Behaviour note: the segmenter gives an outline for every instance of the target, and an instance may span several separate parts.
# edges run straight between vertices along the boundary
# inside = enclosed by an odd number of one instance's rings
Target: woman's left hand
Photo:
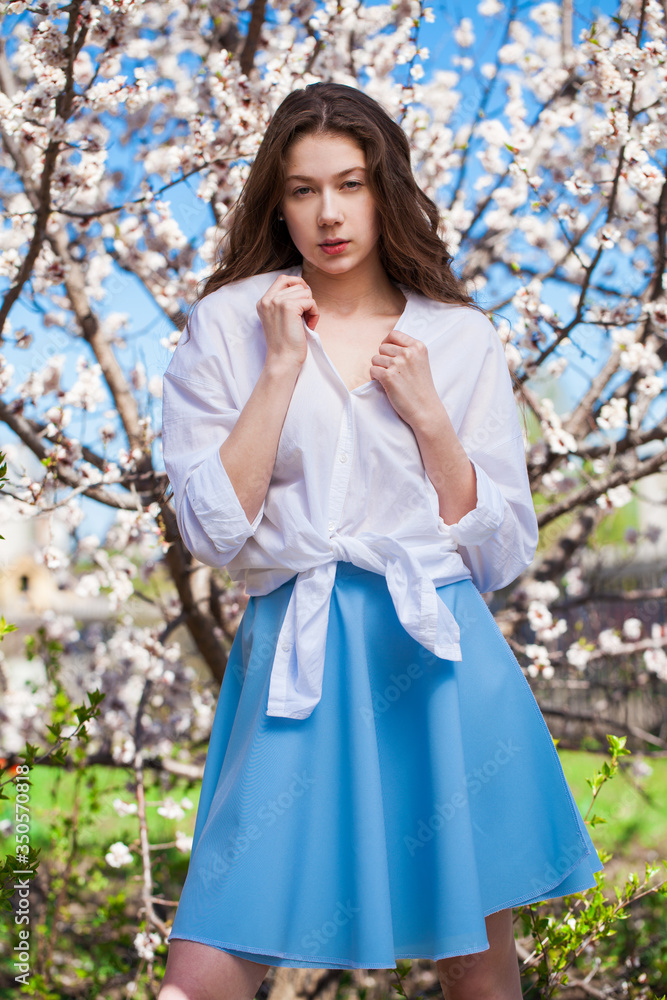
[[[371,358],[370,378],[379,381],[397,414],[411,426],[428,419],[429,412],[438,413],[444,408],[434,386],[427,348],[423,341],[416,339],[401,331],[393,330],[384,339],[380,345],[379,352]]]

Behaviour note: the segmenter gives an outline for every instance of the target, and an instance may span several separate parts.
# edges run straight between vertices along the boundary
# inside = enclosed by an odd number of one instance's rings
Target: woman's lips
[[[349,244],[349,241],[342,241],[334,243],[326,244],[319,244],[322,251],[329,255],[333,255],[342,253],[346,249]]]

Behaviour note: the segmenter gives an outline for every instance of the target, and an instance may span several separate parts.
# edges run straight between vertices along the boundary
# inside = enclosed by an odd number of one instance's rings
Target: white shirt
[[[425,470],[415,435],[409,425],[398,417],[380,383],[374,379],[349,392],[314,331],[303,322],[309,347],[288,408],[266,497],[252,523],[247,519],[218,453],[254,388],[266,358],[266,340],[255,306],[280,273],[301,274],[300,266],[227,284],[197,302],[190,319],[190,337],[184,329],[164,376],[162,441],[165,466],[173,488],[177,522],[184,544],[196,560],[222,568],[252,596],[265,595],[297,575],[277,642],[270,680],[267,715],[301,719],[308,717],[321,697],[329,605],[338,559],[384,575],[399,619],[410,635],[440,658],[461,660],[459,625],[434,588],[470,577],[482,593],[499,589],[511,583],[533,560],[539,535],[526,470],[524,443],[503,346],[490,320],[473,308],[436,302],[399,284],[407,304],[395,328],[426,342],[434,384],[476,473],[477,505],[457,523],[447,525],[439,515],[438,495]]]

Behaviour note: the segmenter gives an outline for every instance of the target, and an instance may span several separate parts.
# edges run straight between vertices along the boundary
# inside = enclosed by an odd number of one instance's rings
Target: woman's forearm
[[[473,466],[455,432],[445,408],[442,404],[436,411],[425,415],[423,420],[413,428],[422,457],[425,469],[438,495],[440,515],[447,524],[454,524],[477,505],[476,475]]]
[[[281,362],[267,361],[250,396],[242,410],[234,427],[220,448],[221,460],[248,520],[252,522],[257,515],[265,498],[273,471],[281,432],[292,395],[301,367]]]

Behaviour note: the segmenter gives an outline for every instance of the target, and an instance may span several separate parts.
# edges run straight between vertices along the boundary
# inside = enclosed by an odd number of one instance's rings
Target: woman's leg
[[[158,1000],[253,1000],[270,966],[240,958],[208,945],[182,939],[175,939],[169,943],[166,971],[158,996]]]
[[[513,932],[513,910],[509,908],[488,915],[485,921],[490,948],[482,952],[437,960],[436,965],[445,1000],[521,1000],[522,996],[519,967]]]

